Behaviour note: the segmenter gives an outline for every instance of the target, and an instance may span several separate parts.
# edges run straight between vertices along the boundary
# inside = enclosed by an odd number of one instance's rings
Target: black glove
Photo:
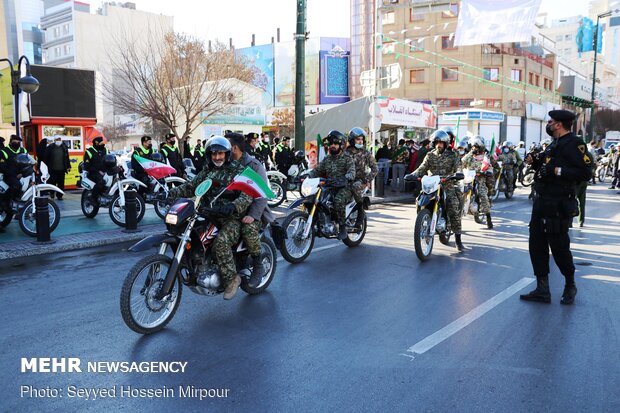
[[[552,158],[550,161],[541,165],[540,170],[539,172],[541,177],[543,177],[555,175],[555,163]]]

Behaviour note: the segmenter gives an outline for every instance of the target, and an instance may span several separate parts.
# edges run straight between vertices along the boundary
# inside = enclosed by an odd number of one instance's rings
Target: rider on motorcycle
[[[329,144],[329,154],[317,165],[316,169],[312,170],[309,175],[310,178],[323,176],[335,183],[342,188],[335,190],[334,201],[334,210],[337,216],[339,227],[338,239],[343,240],[347,238],[347,233],[345,223],[346,206],[352,198],[352,193],[348,183],[354,180],[356,175],[355,162],[352,157],[346,154],[344,150],[346,142],[346,136],[337,130],[331,130],[326,138]]]
[[[493,225],[490,212],[491,210],[488,194],[488,190],[487,181],[493,173],[493,169],[490,165],[489,155],[486,151],[483,137],[476,135],[470,141],[473,150],[462,159],[463,167],[468,169],[472,169],[481,174],[476,176],[477,186],[477,192],[479,200],[479,212],[486,214],[487,222],[487,228],[492,229]]]
[[[502,163],[503,168],[506,173],[507,179],[507,186],[506,190],[510,192],[514,190],[514,185],[516,173],[518,166],[522,161],[519,157],[518,153],[513,149],[514,145],[510,141],[506,141],[502,143],[502,148],[500,156],[499,154],[499,159]]]
[[[141,146],[134,149],[131,158],[131,165],[134,177],[146,185],[146,187],[139,186],[138,192],[143,196],[148,190],[150,180],[148,175],[138,161],[137,162],[136,155],[149,160],[153,160],[154,149],[152,147],[152,140],[150,136],[145,135],[141,137]]]
[[[349,145],[346,150],[347,154],[354,158],[356,175],[351,187],[354,199],[360,205],[362,201],[362,193],[365,188],[369,188],[371,183],[378,171],[376,162],[374,157],[369,150],[366,149],[366,134],[362,128],[355,127],[349,131]],[[359,229],[363,223],[365,213],[363,208],[359,209],[355,226]]]
[[[16,135],[11,135],[9,139],[9,145],[0,149],[0,173],[5,174],[3,179],[9,187],[6,194],[6,199],[10,199],[21,192],[21,188],[19,180],[23,177],[19,172],[20,170],[17,164],[17,159],[18,155],[28,153],[21,145],[22,139]]]
[[[423,162],[413,173],[406,176],[405,180],[415,179],[431,171],[433,175],[447,176],[461,171],[461,161],[457,153],[450,150],[447,150],[451,139],[448,133],[443,130],[437,130],[431,135],[431,139],[434,149],[426,154]],[[446,202],[447,214],[449,225],[455,236],[456,247],[461,252],[464,248],[461,238],[461,215],[463,198],[460,190],[456,184],[452,181],[446,181],[444,185],[444,189],[446,196]]]
[[[468,153],[469,149],[468,145],[468,141],[462,140],[457,145],[456,151],[459,156],[461,159]]]
[[[102,193],[105,188],[105,184],[103,178],[105,174],[104,162],[104,158],[108,153],[102,137],[97,137],[93,139],[93,146],[88,148],[87,149],[84,155],[83,162],[83,168],[87,173],[87,178],[95,183],[91,193],[93,203],[97,203],[98,196]]]
[[[217,199],[212,209],[220,216],[214,220],[219,232],[214,244],[214,251],[223,284],[225,286],[224,299],[229,300],[234,297],[241,282],[240,278],[237,273],[232,250],[233,245],[237,243],[240,237],[241,221],[253,200],[249,195],[239,191],[232,191],[231,197],[221,196]],[[232,146],[228,140],[221,136],[214,136],[206,142],[205,154],[209,167],[205,167],[193,180],[171,190],[169,196],[171,200],[180,197],[193,197],[195,189],[199,184],[208,179],[213,180],[212,190],[202,198],[202,204],[206,205],[220,192],[230,184],[234,177],[243,171],[244,167],[238,162],[231,159]]]

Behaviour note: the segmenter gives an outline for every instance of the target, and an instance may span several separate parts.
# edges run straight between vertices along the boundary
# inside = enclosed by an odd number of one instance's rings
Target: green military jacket
[[[319,177],[323,176],[330,179],[335,179],[346,178],[350,181],[355,180],[356,173],[355,162],[352,157],[345,152],[335,156],[331,154],[327,155],[310,174],[311,177]]]

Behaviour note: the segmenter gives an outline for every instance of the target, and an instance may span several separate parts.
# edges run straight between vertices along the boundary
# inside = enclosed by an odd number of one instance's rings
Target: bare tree
[[[284,108],[273,111],[271,124],[278,127],[278,132],[280,136],[290,136],[294,135],[295,116],[294,109],[290,108]]]
[[[206,49],[202,41],[185,34],[169,33],[164,36],[164,42],[130,42],[125,39],[119,41],[115,56],[110,58],[111,70],[115,76],[102,82],[104,94],[116,107],[127,113],[136,113],[166,125],[181,141],[192,133],[199,125],[202,119],[219,113],[239,100],[235,98],[240,94],[240,82],[253,83],[257,71],[248,67],[247,60],[228,49],[218,41],[209,53]]]
[[[118,142],[125,139],[128,131],[126,125],[120,124],[110,123],[112,124],[104,124],[102,128],[103,135],[107,138],[113,148],[115,148],[115,144],[122,142]]]

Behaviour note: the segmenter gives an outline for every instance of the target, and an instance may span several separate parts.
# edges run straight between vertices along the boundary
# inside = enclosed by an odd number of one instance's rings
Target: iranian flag
[[[230,184],[226,188],[226,190],[239,190],[249,195],[254,199],[261,198],[274,199],[275,195],[271,190],[268,184],[263,180],[261,176],[249,167],[246,167],[240,174],[236,176]]]
[[[493,157],[494,159],[498,159],[498,156],[500,152],[499,147],[496,146],[495,138],[494,133],[493,133],[490,151],[490,153]]]
[[[481,172],[486,172],[488,169],[490,165],[490,160],[488,156],[486,155],[484,155],[482,162]]]
[[[176,169],[166,164],[141,157],[135,153],[134,157],[147,174],[155,179],[159,179],[177,173]]]

